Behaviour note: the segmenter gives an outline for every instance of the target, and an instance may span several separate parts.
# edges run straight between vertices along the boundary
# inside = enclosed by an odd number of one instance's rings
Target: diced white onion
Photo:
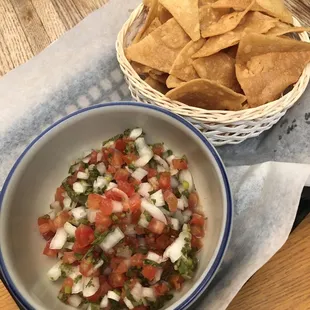
[[[154,206],[160,207],[165,205],[165,202],[163,194],[161,189],[157,191],[150,196],[151,201],[152,200],[155,200],[154,204],[156,205]]]
[[[58,280],[61,275],[61,269],[60,267],[62,263],[61,261],[60,261],[56,263],[47,273],[48,278],[52,281],[54,281]]]
[[[73,185],[73,190],[77,193],[79,194],[84,193],[85,189],[85,187],[79,182],[75,182]]]
[[[150,251],[151,252],[148,252],[146,259],[153,261],[159,264],[163,262],[161,261],[163,261],[161,256],[155,253]]]
[[[100,286],[99,279],[98,277],[84,277],[84,280],[83,297],[89,297],[95,294],[98,290]]]
[[[120,300],[120,296],[113,291],[108,291],[107,295],[108,299],[112,299],[113,300],[118,301]]]
[[[72,237],[76,237],[75,236],[76,227],[70,223],[68,222],[67,221],[64,225],[64,228],[67,234]]]
[[[133,225],[129,225],[126,227],[125,234],[130,236],[134,236],[136,235],[135,226]]]
[[[87,218],[90,223],[94,223],[96,218],[96,214],[100,211],[99,210],[89,209],[86,210],[87,214]]]
[[[188,208],[188,200],[183,194],[180,199],[182,199],[184,204],[184,208]]]
[[[129,137],[130,138],[135,140],[136,139],[141,135],[143,131],[142,128],[136,128],[134,129],[130,132]]]
[[[102,147],[113,147],[115,144],[116,143],[112,140],[110,141],[109,141]]]
[[[50,249],[58,249],[56,250],[62,249],[62,248],[66,242],[67,238],[67,234],[64,228],[58,228],[55,235],[51,241],[50,245]]]
[[[178,187],[179,183],[176,177],[171,177],[171,187],[174,189]]]
[[[71,295],[67,298],[69,299],[67,300],[69,305],[71,305],[73,307],[78,308],[82,301],[82,298],[78,295]]]
[[[104,240],[100,245],[101,248],[105,251],[107,251],[111,249],[125,237],[125,236],[121,230],[117,227],[114,231],[108,234]]]
[[[176,155],[172,155],[168,157],[167,156],[166,161],[169,163],[170,167],[170,174],[173,176],[177,174],[178,172],[178,170],[174,168],[172,163],[173,159],[177,158],[174,156]]]
[[[166,158],[166,160],[169,164],[171,167],[173,159],[177,158],[176,157],[176,156],[172,154],[171,156],[170,154],[170,156]]]
[[[133,172],[134,171],[127,166],[125,168],[131,175]]]
[[[89,178],[89,174],[85,171],[86,172],[79,171],[77,174],[77,178],[79,179],[86,180]]]
[[[141,214],[138,224],[139,225],[142,227],[147,228],[149,224],[149,220],[148,222],[144,214]]]
[[[140,301],[142,297],[142,290],[143,288],[141,284],[137,282],[131,291],[132,296],[133,296],[136,301]]]
[[[154,280],[153,280],[155,283],[161,280],[162,272],[163,274],[163,269],[161,268],[156,270],[158,271],[156,272]]]
[[[155,296],[153,288],[147,287],[143,287],[142,291],[142,295],[143,297],[148,299],[155,300],[156,297]]]
[[[134,308],[134,306],[130,300],[126,297],[125,296],[124,300],[123,300],[128,309],[130,309],[130,310]]]
[[[92,157],[88,156],[86,157],[82,160],[82,161],[87,164],[90,160],[91,158]]]
[[[185,223],[188,223],[191,217],[192,213],[190,210],[185,210],[183,213],[183,218]]]
[[[155,161],[165,169],[165,171],[169,170],[169,166],[165,160],[159,156],[158,155],[154,155],[154,157],[153,157]]]
[[[150,196],[149,192],[153,190],[152,186],[147,182],[143,183],[142,182],[139,186],[138,193],[142,196],[146,198],[148,198]]]
[[[95,270],[99,269],[104,263],[103,260],[100,259],[94,267],[94,271]]]
[[[136,147],[140,157],[134,164],[137,167],[142,167],[146,165],[152,158],[153,157],[153,153],[151,149],[146,143],[143,137],[139,138],[135,141],[135,143]]]
[[[180,210],[184,210],[185,209],[184,200],[180,198],[179,200],[178,198],[177,208]]]
[[[147,200],[143,198],[141,201],[141,207],[153,216],[153,217],[167,225],[167,220],[165,216],[161,210],[157,207],[151,203]]]
[[[145,170],[141,168],[137,168],[132,174],[131,176],[137,180],[140,181],[148,174],[148,171]]]
[[[79,220],[83,218],[86,218],[87,216],[86,208],[82,207],[79,207],[72,209],[72,212],[71,210],[73,217],[77,220]]]
[[[123,191],[117,188],[113,188],[112,191],[116,193],[120,196],[125,200],[128,200],[128,198],[127,194]]]
[[[97,189],[101,189],[108,184],[107,179],[102,176],[98,176],[96,180],[94,181],[93,186],[95,190]]]
[[[56,216],[56,212],[57,211],[53,210],[49,212],[49,216],[51,220],[54,220]]]
[[[193,179],[191,174],[189,170],[187,169],[185,170],[183,170],[180,172],[179,179],[181,183],[186,182],[188,183],[188,190],[190,193],[193,189],[194,184],[193,183]]]
[[[117,201],[112,201],[112,212],[114,213],[118,213],[123,211],[123,206],[121,202]]]
[[[56,213],[60,212],[62,209],[59,201],[54,201],[54,202],[50,204],[50,207],[53,211],[54,209]]]
[[[103,154],[102,152],[98,152],[97,155],[97,162],[100,162],[102,160]],[[99,171],[99,170],[98,169],[98,171]]]
[[[157,172],[160,173],[167,171],[164,169],[166,168],[161,167],[163,166],[158,165],[157,168]]]
[[[64,248],[72,250],[74,245],[74,243],[72,242],[66,242]]]
[[[108,307],[109,301],[108,302],[108,297],[106,294],[102,299],[100,303],[100,308],[104,308]]]
[[[180,233],[178,237],[171,245],[167,247],[163,255],[164,258],[170,258],[171,262],[174,263],[182,256],[182,250],[184,247],[186,242],[185,239],[191,239],[191,236],[189,232],[188,231],[187,225],[184,225],[183,228],[182,232]]]
[[[64,209],[65,210],[71,210],[71,205],[72,201],[70,197],[66,196],[68,197],[65,197],[63,201]]]
[[[114,188],[117,188],[117,184],[113,182],[110,182],[107,187],[107,190],[110,190]]]
[[[174,217],[179,221],[180,225],[183,225],[184,223],[184,218],[182,212],[179,210],[178,210],[174,213]]]
[[[171,218],[171,223],[172,229],[178,231],[180,228],[180,224],[178,220],[179,219],[173,218]]]
[[[106,172],[106,167],[104,163],[102,162],[101,162],[97,164],[96,167],[99,173],[102,175]]]

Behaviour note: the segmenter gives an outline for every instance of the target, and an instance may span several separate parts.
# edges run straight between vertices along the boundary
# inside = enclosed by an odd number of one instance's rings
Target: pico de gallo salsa
[[[97,150],[93,150],[86,156],[78,160],[70,167],[68,176],[56,190],[55,200],[50,206],[51,212],[38,219],[39,230],[46,243],[43,254],[49,257],[58,259],[57,263],[46,273],[52,282],[62,279],[62,283],[58,298],[63,302],[77,308],[81,307],[90,310],[103,309],[107,310],[120,309],[150,310],[162,308],[166,302],[172,299],[174,291],[181,290],[184,282],[192,278],[198,263],[197,254],[202,246],[202,239],[205,233],[205,218],[199,207],[199,201],[186,157],[178,157],[162,143],[147,144],[144,133],[140,127],[125,132],[103,143],[103,147]]]

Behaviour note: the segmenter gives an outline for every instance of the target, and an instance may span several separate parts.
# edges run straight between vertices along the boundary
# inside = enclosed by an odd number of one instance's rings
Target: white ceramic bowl
[[[36,221],[38,217],[48,211],[55,189],[66,176],[69,164],[86,150],[100,146],[102,141],[128,128],[142,127],[146,133],[149,143],[162,141],[177,153],[184,154],[188,157],[197,190],[208,221],[208,226],[203,249],[200,254],[200,263],[194,279],[185,285],[184,289],[173,298],[165,309],[186,309],[199,297],[209,284],[219,267],[229,241],[232,223],[232,203],[229,185],[224,166],[215,149],[198,130],[182,118],[166,110],[150,105],[123,102],[97,105],[74,113],[56,123],[39,135],[25,150],[14,165],[5,182],[0,197],[0,239],[1,251],[0,260],[3,276],[11,292],[25,309],[72,309],[60,302],[56,297],[61,284],[50,282],[45,274],[56,261],[41,254],[45,244],[38,232]]]

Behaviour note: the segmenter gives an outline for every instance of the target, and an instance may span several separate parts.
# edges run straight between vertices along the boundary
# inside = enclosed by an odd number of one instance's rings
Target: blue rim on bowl
[[[200,131],[182,117],[162,108],[146,104],[134,102],[115,102],[113,103],[103,103],[79,110],[63,118],[52,125],[45,130],[29,144],[17,160],[10,171],[5,181],[1,192],[0,193],[0,212],[2,207],[4,196],[9,185],[9,183],[16,169],[24,157],[34,144],[42,138],[51,130],[67,120],[77,115],[96,109],[102,109],[106,107],[117,106],[134,106],[158,111],[171,117],[180,122],[193,132],[206,146],[213,156],[219,168],[224,185],[225,186],[227,210],[227,217],[224,229],[223,237],[216,257],[210,269],[194,292],[181,304],[174,310],[182,310],[187,308],[199,298],[216,273],[221,263],[228,245],[231,233],[232,227],[233,204],[228,179],[224,165],[216,150],[207,140]],[[25,299],[20,293],[14,284],[8,272],[4,263],[2,252],[0,246],[0,270],[10,292],[25,309],[34,309]]]

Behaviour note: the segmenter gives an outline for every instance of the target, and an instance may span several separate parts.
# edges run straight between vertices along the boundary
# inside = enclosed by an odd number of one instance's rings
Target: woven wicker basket
[[[264,131],[269,129],[280,120],[287,110],[293,106],[295,102],[299,99],[305,90],[308,84],[310,76],[310,64],[306,67],[297,83],[293,86],[292,90],[287,93],[279,99],[259,107],[238,111],[207,110],[189,106],[180,102],[171,100],[159,92],[155,90],[142,80],[125,57],[124,50],[128,45],[141,26],[146,13],[142,3],[132,14],[119,33],[116,44],[117,56],[120,66],[124,74],[133,98],[138,101],[146,103],[158,105],[184,117],[188,120],[206,136],[213,145],[218,146],[228,144],[237,144],[249,138],[256,137]],[[309,42],[309,38],[308,33],[304,32],[298,35],[301,41]],[[294,18],[294,26],[301,26],[297,19]]]

